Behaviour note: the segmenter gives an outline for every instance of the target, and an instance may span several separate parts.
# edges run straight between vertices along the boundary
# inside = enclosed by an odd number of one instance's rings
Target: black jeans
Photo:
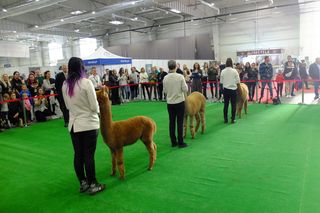
[[[149,100],[151,100],[151,96],[149,88],[149,85],[146,83],[141,83],[141,87],[143,96],[146,101],[145,89],[147,93],[147,95]]]
[[[224,119],[227,123],[228,119],[228,110],[230,99],[231,101],[231,109],[232,113],[231,120],[235,120],[236,108],[236,104],[237,90],[232,90],[225,88],[223,89],[224,99]]]
[[[211,83],[210,81],[209,85],[210,83],[210,87],[212,98],[214,97],[218,98],[218,87],[217,83]],[[213,91],[213,87],[215,87],[215,94]],[[208,80],[211,81],[217,81],[215,80]]]
[[[249,99],[252,100],[253,100],[255,93],[256,86],[256,82],[248,82],[247,84],[249,92]]]
[[[163,98],[163,86],[162,81],[158,86],[158,90],[159,100],[162,100]]]
[[[180,102],[182,103],[174,104],[167,104],[167,108],[169,115],[169,130],[171,142],[172,144],[176,144],[177,143],[176,132],[176,122],[177,122],[178,142],[179,146],[180,145],[184,143],[183,138],[183,124],[185,108],[185,102]]]
[[[94,155],[95,153],[98,134],[98,130],[92,130],[74,133],[73,128],[72,129],[70,133],[73,145],[74,151],[74,167],[77,177],[80,183],[83,180],[87,180],[89,184],[96,182],[95,171],[95,166]]]
[[[281,96],[282,98],[283,84],[284,83],[277,83],[277,96],[280,97]]]
[[[65,103],[62,96],[58,96],[58,99],[57,97],[59,104],[60,108],[63,114],[64,122],[66,124],[70,123],[69,122],[69,111],[66,107]]]

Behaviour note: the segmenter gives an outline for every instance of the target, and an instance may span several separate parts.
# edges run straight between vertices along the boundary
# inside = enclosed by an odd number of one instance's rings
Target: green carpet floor
[[[203,135],[197,133],[196,140],[191,140],[189,133],[186,141],[190,146],[184,149],[171,148],[168,133],[168,117],[165,103],[140,102],[113,107],[113,119],[118,120],[137,115],[144,115],[152,117],[158,125],[155,141],[158,146],[158,157],[153,171],[147,171],[148,159],[147,151],[141,142],[125,148],[126,181],[121,181],[109,176],[111,165],[109,151],[99,135],[96,157],[96,171],[98,180],[107,184],[107,190],[93,197],[78,193],[78,184],[73,168],[73,151],[69,135],[61,119],[47,122],[34,124],[30,127],[12,129],[0,134],[0,212],[175,212],[282,212],[320,212],[320,189],[319,185],[320,175],[319,106],[279,105],[249,105],[249,114],[245,116],[234,125],[223,125],[221,104],[207,103],[207,132]]]

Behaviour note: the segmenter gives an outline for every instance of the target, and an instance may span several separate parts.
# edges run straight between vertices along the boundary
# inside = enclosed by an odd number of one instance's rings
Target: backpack
[[[272,99],[274,105],[282,104],[281,103],[280,98],[277,96],[276,97]]]

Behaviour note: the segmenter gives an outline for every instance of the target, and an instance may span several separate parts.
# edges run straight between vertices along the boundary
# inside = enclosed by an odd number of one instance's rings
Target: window
[[[80,39],[80,54],[81,58],[87,57],[88,56],[95,52],[95,51],[97,47],[97,40],[93,38],[83,38],[85,39]]]
[[[54,42],[48,44],[49,52],[49,62],[50,66],[56,66],[58,61],[59,60],[63,59],[63,56],[62,45],[58,43]]]

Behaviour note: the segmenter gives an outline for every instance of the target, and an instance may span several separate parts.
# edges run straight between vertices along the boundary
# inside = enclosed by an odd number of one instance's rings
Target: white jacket
[[[96,96],[95,90],[91,80],[83,78],[76,83],[74,89],[74,94],[71,98],[68,94],[66,80],[64,83],[62,89],[63,96],[67,109],[69,109],[69,122],[68,129],[70,133],[73,126],[73,132],[79,132],[92,130],[99,129],[99,125],[100,127],[98,112],[99,114],[99,107]]]

